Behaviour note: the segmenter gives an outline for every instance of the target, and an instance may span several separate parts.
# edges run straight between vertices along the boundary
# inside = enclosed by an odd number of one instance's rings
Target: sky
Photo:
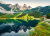
[[[2,1],[8,4],[12,4],[13,5],[17,3],[22,6],[25,4],[28,6],[30,6],[34,8],[38,6],[44,6],[42,7],[50,5],[50,0],[0,0],[1,1]]]

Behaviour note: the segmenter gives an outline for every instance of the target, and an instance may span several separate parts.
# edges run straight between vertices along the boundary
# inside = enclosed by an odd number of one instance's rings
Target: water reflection
[[[0,20],[0,36],[8,32],[9,33],[11,33],[13,30],[16,34],[17,33],[21,30],[23,30],[25,32],[28,30],[26,29],[31,29],[31,27],[34,27],[38,24],[39,20],[27,20],[27,21],[16,19],[17,20],[10,19],[6,19],[8,20]]]

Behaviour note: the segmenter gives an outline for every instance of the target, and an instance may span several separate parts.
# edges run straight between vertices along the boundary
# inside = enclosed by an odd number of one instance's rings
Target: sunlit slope
[[[18,13],[20,14],[15,14],[15,17],[12,18],[16,18],[22,14],[23,13]]]
[[[4,14],[0,16],[0,18],[11,19],[21,19],[19,18],[24,19],[34,19],[34,16],[29,16],[29,14],[27,13],[14,13],[13,15],[9,14]]]
[[[19,18],[30,19],[35,17],[33,16],[28,16],[28,12],[26,15],[26,13],[23,13],[17,17]]]
[[[18,18],[22,17],[26,15],[26,13],[22,13],[17,16]]]
[[[16,16],[19,16],[23,13],[21,13]]]
[[[1,13],[0,18],[6,18],[4,19],[11,18],[16,18],[14,17],[18,18],[16,17],[22,13],[18,13],[12,14],[14,15],[7,13],[9,14],[2,14]]]
[[[39,24],[35,27],[34,31],[30,31],[29,34],[30,32],[30,36],[50,36],[50,25],[49,25],[45,22],[42,22],[38,23]]]

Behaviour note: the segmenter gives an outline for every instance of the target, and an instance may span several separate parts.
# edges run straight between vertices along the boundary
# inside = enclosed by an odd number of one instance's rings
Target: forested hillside
[[[8,7],[9,6],[5,4],[1,4],[0,2],[0,6],[6,10],[9,11],[12,9]]]
[[[43,12],[43,14],[50,13],[50,6],[40,7],[41,6],[31,9],[32,12]]]

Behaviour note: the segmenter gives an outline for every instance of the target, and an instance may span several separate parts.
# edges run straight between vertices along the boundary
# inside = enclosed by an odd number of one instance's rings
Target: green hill
[[[9,11],[12,9],[10,8],[9,8],[7,4],[1,4],[0,2],[0,6],[6,10]]]
[[[31,9],[32,12],[43,12],[43,14],[50,13],[50,6],[48,6],[42,7],[41,6]]]

